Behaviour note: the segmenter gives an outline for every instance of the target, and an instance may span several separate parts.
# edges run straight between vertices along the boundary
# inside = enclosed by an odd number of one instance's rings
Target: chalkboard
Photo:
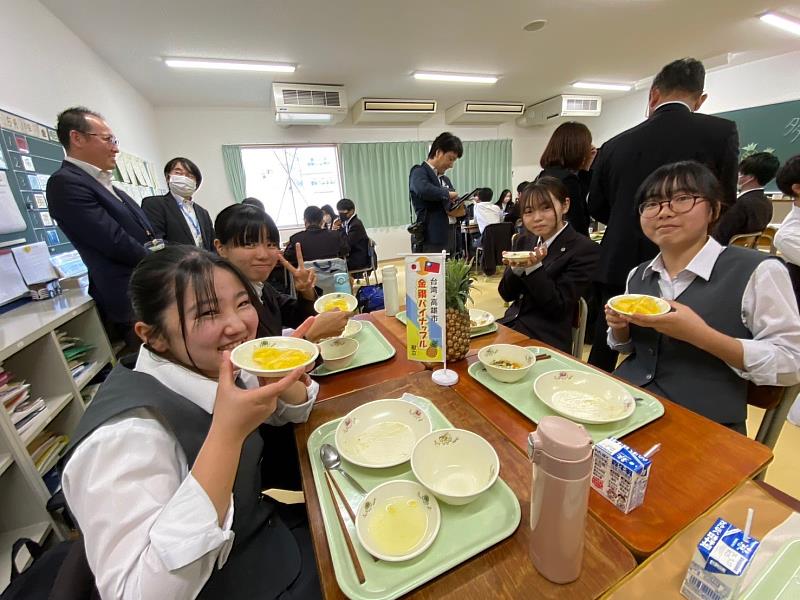
[[[800,100],[786,102],[719,113],[718,116],[735,121],[738,127],[740,147],[755,143],[759,152],[767,148],[772,148],[782,164],[790,157],[800,154]],[[767,191],[778,191],[774,179],[767,187]]]

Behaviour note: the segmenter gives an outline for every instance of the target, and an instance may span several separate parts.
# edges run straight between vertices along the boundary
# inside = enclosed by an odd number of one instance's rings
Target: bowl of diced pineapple
[[[319,354],[319,349],[317,345],[303,339],[291,337],[275,336],[254,339],[239,345],[231,352],[231,362],[237,367],[260,377],[275,378],[283,377],[298,367],[308,367],[315,362]]]
[[[350,294],[338,292],[326,294],[318,298],[314,304],[314,308],[317,313],[329,312],[338,310],[344,312],[352,312],[357,308],[358,302],[356,298]]]

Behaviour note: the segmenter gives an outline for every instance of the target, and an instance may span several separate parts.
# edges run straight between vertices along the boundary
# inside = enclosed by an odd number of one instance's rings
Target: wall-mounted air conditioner
[[[602,101],[600,96],[576,95],[560,95],[530,106],[525,111],[523,115],[516,120],[517,125],[523,127],[539,126],[558,121],[564,118],[583,117],[595,117],[600,115]]]
[[[298,125],[331,125],[341,122],[346,117],[348,110],[348,104],[344,87],[339,85],[328,85],[285,83],[273,83],[272,88],[275,119],[278,124],[283,126]]]
[[[381,99],[373,98],[360,98],[353,107],[353,123],[358,124],[368,123],[415,124],[421,123],[436,113],[438,103],[434,100]]]
[[[480,124],[495,125],[507,121],[524,113],[525,107],[524,103],[506,102],[463,101],[447,109],[445,113],[445,120],[447,124]]]

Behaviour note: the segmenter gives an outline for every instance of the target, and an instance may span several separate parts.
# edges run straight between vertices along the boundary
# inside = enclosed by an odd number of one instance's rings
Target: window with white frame
[[[320,207],[327,204],[335,208],[336,203],[342,198],[342,192],[337,147],[333,145],[271,146],[241,147],[242,161],[246,179],[246,195],[260,199],[264,203],[266,212],[274,219],[278,227],[303,227],[303,210],[312,205]]]

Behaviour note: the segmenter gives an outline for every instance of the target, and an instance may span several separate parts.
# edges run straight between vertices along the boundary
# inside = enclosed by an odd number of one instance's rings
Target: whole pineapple
[[[462,360],[468,352],[470,339],[470,321],[469,314],[466,304],[467,300],[471,300],[470,294],[474,281],[470,276],[471,263],[461,259],[455,260],[446,260],[445,283],[446,317],[446,352],[448,361]]]

